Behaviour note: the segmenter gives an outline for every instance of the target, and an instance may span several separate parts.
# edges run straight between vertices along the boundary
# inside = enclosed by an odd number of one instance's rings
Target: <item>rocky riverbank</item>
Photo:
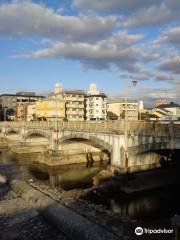
[[[88,196],[90,194],[98,198],[102,198],[102,196],[107,196],[110,192],[114,191],[119,194],[118,190],[128,182],[134,182],[133,178],[126,179],[122,176],[113,177],[107,174],[105,170],[104,170],[97,174],[93,180],[94,186],[84,189],[76,189],[67,191],[63,190],[61,186],[55,184],[53,188],[47,181],[41,180],[31,176],[31,172],[27,170],[27,166],[20,164],[20,168],[16,168],[16,163],[14,160],[13,165],[9,165],[4,162],[0,166],[0,172],[6,177],[10,183],[14,179],[20,179],[21,185],[28,189],[29,189],[27,183],[33,187],[38,196],[37,189],[39,193],[43,193],[43,200],[47,196],[59,203],[60,206],[64,206],[72,212],[76,213],[89,221],[115,235],[120,239],[135,239],[134,229],[138,226],[141,226],[141,222],[124,217],[117,211],[112,212],[107,206],[101,204],[93,203]],[[38,197],[33,197],[33,192],[32,188],[29,195],[26,190],[18,193],[18,191],[13,192],[7,185],[3,192],[0,201],[0,221],[2,221],[2,227],[0,230],[4,235],[0,236],[3,240],[20,239],[30,240],[39,239],[64,239],[64,235],[57,230],[35,210],[30,207],[28,201],[32,196],[32,202],[38,200]],[[110,179],[99,186],[100,181],[106,177]],[[17,238],[7,235],[12,231]],[[43,232],[44,227],[50,230],[47,232]],[[28,225],[30,221],[32,224],[30,229]],[[100,194],[105,190],[107,194]],[[72,217],[68,214],[68,221]],[[124,179],[124,181],[120,181],[120,177]],[[18,233],[14,230],[18,228]],[[39,233],[37,229],[42,229]],[[35,238],[36,233],[39,238]],[[22,200],[21,196],[25,194]],[[12,223],[9,228],[9,222]],[[130,187],[135,185],[129,184]],[[36,225],[39,226],[36,230]],[[67,176],[67,170],[65,172]],[[78,172],[80,172],[79,168]],[[56,215],[56,213],[52,212]]]
[[[64,235],[60,233],[50,224],[46,221],[44,219],[38,212],[30,207],[28,201],[24,201],[21,197],[23,193],[16,191],[16,189],[14,193],[10,187],[1,199],[0,204],[0,208],[1,234],[1,238],[4,240],[19,239],[17,240],[23,239],[27,240],[32,239],[53,239],[64,239]],[[21,179],[21,182],[26,180],[35,189],[47,195],[51,198],[62,204],[73,211],[89,220],[96,225],[101,226],[105,229],[109,230],[114,233],[122,239],[129,239],[125,233],[120,230],[118,226],[113,228],[113,226],[108,229],[107,225],[112,226],[108,223],[112,218],[113,214],[109,211],[105,211],[105,209],[101,206],[96,206],[92,204],[85,200],[81,199],[81,197],[93,189],[92,188],[82,189],[77,189],[69,191],[65,191],[60,188],[53,188],[48,185],[42,184],[37,181],[29,182],[29,175],[27,179],[22,175],[18,174],[17,169],[9,165],[2,163],[0,169],[3,174],[7,176],[9,182],[11,182],[15,179]],[[42,229],[49,229],[47,232]],[[35,238],[36,235],[40,237]],[[14,235],[17,238],[13,238]],[[45,226],[48,225],[49,227]]]
[[[56,188],[52,189],[48,186],[43,185],[35,183],[31,183],[31,186],[49,196],[53,199],[72,209],[74,211],[87,218],[93,222],[97,224],[114,233],[123,240],[128,239],[126,240],[131,239],[132,235],[134,238],[134,230],[137,225],[138,225],[137,221],[124,217],[122,217],[118,214],[114,213],[110,210],[108,210],[105,206],[101,205],[97,205],[91,202],[84,199],[83,198],[85,195],[92,191],[96,194],[96,188],[81,189],[77,189],[68,191],[65,191],[57,189]]]
[[[9,192],[2,197],[1,196],[0,203],[0,239],[3,240],[41,240],[66,240],[68,239],[53,226],[49,222],[45,221],[43,217],[39,215],[39,214],[36,210],[29,208],[28,204],[19,196],[13,191],[9,189]]]

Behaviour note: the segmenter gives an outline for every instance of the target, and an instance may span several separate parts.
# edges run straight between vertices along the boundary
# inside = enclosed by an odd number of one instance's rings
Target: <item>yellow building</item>
[[[47,99],[46,99],[36,102],[36,118],[39,119],[44,119],[49,120],[49,121],[58,119],[59,120],[64,120],[65,118],[65,101],[61,99],[55,98],[49,98]]]

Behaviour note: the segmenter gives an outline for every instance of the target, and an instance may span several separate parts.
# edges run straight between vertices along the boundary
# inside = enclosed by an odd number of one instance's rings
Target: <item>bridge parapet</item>
[[[5,122],[0,122],[0,128],[5,127],[7,128],[14,127],[35,128],[59,130],[72,130],[88,132],[105,133],[111,133],[120,135],[124,134],[124,120],[120,120],[122,121],[115,121],[93,122],[49,122],[43,121],[25,122],[21,122],[15,121],[9,122],[3,123]],[[172,133],[176,136],[180,136],[180,124],[171,124],[155,122],[139,121],[128,121],[128,131],[129,135],[133,135],[154,136],[165,136],[172,135]]]

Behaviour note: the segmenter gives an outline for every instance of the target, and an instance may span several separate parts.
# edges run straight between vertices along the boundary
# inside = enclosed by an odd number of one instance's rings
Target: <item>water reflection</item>
[[[145,198],[141,199],[142,198],[134,200],[129,200],[125,202],[121,201],[119,201],[116,199],[110,199],[110,207],[113,212],[118,213],[122,216],[127,217],[129,217],[133,219],[136,219],[143,215],[145,217],[151,214],[152,214],[158,210],[158,204],[159,206],[157,199],[149,198]]]
[[[22,177],[26,180],[30,179],[43,184],[48,184],[52,187],[56,187],[58,186],[66,190],[77,188],[84,188],[92,186],[92,179],[97,173],[106,168],[106,161],[102,162],[91,162],[91,164],[83,163],[75,164],[71,164],[59,166],[50,167],[39,163],[36,161],[39,159],[40,155],[34,153],[32,154],[22,154],[19,156],[11,153],[7,151],[2,153],[0,157],[0,161],[2,161],[11,165],[18,169]]]
[[[116,196],[112,196],[109,198],[109,202],[107,205],[112,211],[121,215],[121,216],[128,217],[132,219],[136,219],[140,220],[149,221],[155,220],[168,217],[172,217],[176,214],[180,214],[180,207],[179,203],[180,201],[180,197],[177,191],[178,190],[180,186],[178,185],[174,185],[169,187],[158,189],[160,190],[154,190],[148,193],[144,193],[143,196],[139,196],[133,197],[130,196],[125,198],[120,198]]]
[[[72,165],[58,167],[55,168],[51,168],[39,166],[34,167],[30,166],[28,169],[32,176],[38,180],[48,183],[53,187],[57,186],[61,186],[63,189],[67,190],[75,188],[81,188],[90,187],[92,184],[92,180],[93,176],[97,174],[102,168],[103,167],[98,166],[97,167],[95,163],[91,168],[88,167],[87,169],[86,164],[70,164]]]

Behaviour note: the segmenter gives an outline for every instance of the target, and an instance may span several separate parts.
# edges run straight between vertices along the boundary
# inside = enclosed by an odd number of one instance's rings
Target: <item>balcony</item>
[[[72,104],[68,103],[67,105],[66,103],[66,108],[79,108],[77,109],[81,108],[80,109],[84,108],[84,104],[73,104],[75,103]]]
[[[69,114],[74,115],[84,115],[84,111],[66,111],[66,114],[69,115]]]

